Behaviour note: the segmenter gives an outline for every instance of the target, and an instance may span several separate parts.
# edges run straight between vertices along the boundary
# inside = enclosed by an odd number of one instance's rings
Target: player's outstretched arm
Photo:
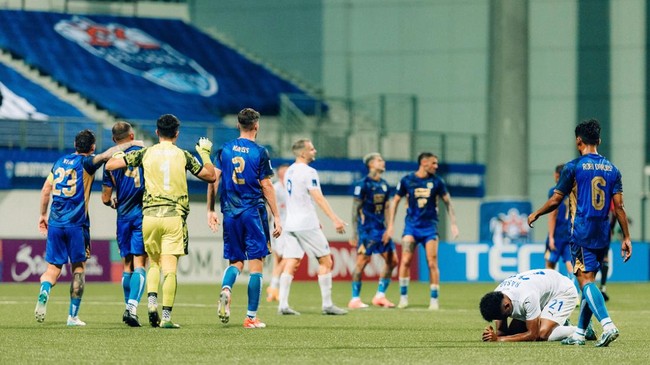
[[[621,228],[623,235],[623,239],[621,243],[621,256],[626,263],[631,257],[632,253],[632,245],[629,232],[628,221],[624,205],[623,197],[622,193],[618,193],[613,196],[614,208],[615,214]]]
[[[282,229],[279,211],[276,198],[275,190],[271,181],[270,176],[261,180],[260,182],[262,189],[263,194],[272,214],[274,222],[274,228],[272,234],[274,238],[278,238],[282,234]]]
[[[553,195],[546,201],[544,205],[534,212],[528,216],[528,225],[533,229],[533,223],[541,216],[550,212],[554,210],[558,207],[562,200],[564,196],[556,191],[555,191]]]
[[[211,168],[214,166],[211,161],[210,156],[212,148],[212,143],[209,139],[205,137],[200,137],[195,147],[195,148],[201,159],[203,164],[203,167],[196,176],[200,179],[206,182],[211,183],[215,182],[216,178],[215,169]]]
[[[102,162],[106,162],[113,157],[116,153],[120,152],[124,152],[126,150],[131,147],[136,146],[144,147],[144,142],[141,140],[135,140],[117,145],[116,145],[99,154],[98,154],[93,157],[93,164],[97,164]]]
[[[218,215],[215,210],[215,206],[216,196],[218,189],[221,175],[221,171],[215,167],[213,168],[215,175],[215,180],[213,183],[209,183],[207,189],[207,222],[210,229],[214,232],[218,231],[219,222]]]
[[[39,232],[44,235],[47,235],[48,227],[48,218],[47,214],[52,188],[52,175],[50,174],[44,183],[41,191],[40,208],[40,213],[38,226],[39,228]]]
[[[331,207],[329,203],[323,195],[320,189],[313,189],[308,191],[312,198],[320,208],[332,221],[337,232],[341,234],[345,233],[345,228],[348,224],[338,217],[334,212]]]

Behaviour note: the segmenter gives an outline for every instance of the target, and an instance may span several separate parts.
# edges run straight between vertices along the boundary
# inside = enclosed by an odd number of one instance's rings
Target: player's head
[[[258,127],[259,123],[260,113],[251,108],[245,108],[238,113],[238,128],[243,131],[251,131]]]
[[[487,321],[500,320],[507,318],[512,312],[512,305],[505,295],[499,291],[492,291],[483,296],[480,302],[480,309],[482,317]]]
[[[564,164],[558,164],[555,168],[554,177],[556,182],[558,181],[562,170],[564,168]]]
[[[166,114],[159,117],[157,121],[157,133],[159,137],[167,139],[175,139],[178,135],[180,123],[179,119],[175,116],[171,114]]]
[[[428,152],[421,152],[418,157],[418,162],[419,168],[432,175],[435,174],[438,168],[438,158],[435,154]]]
[[[364,165],[371,171],[376,170],[381,172],[385,171],[385,162],[380,153],[376,152],[367,153],[363,158]]]
[[[290,164],[284,163],[280,165],[279,165],[277,169],[277,174],[279,181],[283,181],[284,180],[284,176]]]
[[[75,136],[75,140],[74,144],[76,152],[86,154],[93,153],[95,149],[95,143],[96,141],[94,133],[90,129],[86,129],[81,131]]]
[[[591,145],[595,146],[599,145],[601,141],[600,138],[601,129],[600,124],[597,119],[590,119],[584,121],[577,125],[575,129],[576,143],[579,147],[581,143],[587,145]]]
[[[117,143],[124,141],[129,141],[134,139],[134,133],[132,127],[128,122],[124,121],[116,122],[112,128],[112,140]]]
[[[303,159],[307,164],[315,160],[317,151],[314,146],[310,139],[300,139],[293,144],[292,149],[293,154],[295,155],[297,159]]]

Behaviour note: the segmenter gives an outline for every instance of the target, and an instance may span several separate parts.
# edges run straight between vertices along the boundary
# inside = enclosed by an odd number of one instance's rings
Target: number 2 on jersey
[[[64,168],[60,167],[55,170],[53,174],[54,178],[52,183],[53,187],[52,194],[56,196],[60,196],[62,195],[68,197],[74,196],[76,192],[77,182],[77,174],[76,170],[72,169],[65,170]],[[59,184],[70,185],[59,188]]]
[[[233,174],[232,175],[232,179],[234,183],[240,185],[245,184],[245,180],[241,175],[244,170],[245,166],[245,159],[239,156],[235,156],[237,157],[233,157],[231,161],[234,166]]]

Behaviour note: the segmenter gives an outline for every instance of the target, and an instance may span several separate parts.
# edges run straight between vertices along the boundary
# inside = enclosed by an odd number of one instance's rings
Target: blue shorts
[[[367,255],[365,256],[370,256],[374,254],[382,254],[388,252],[394,252],[396,249],[394,243],[391,238],[388,243],[384,244],[382,241],[382,236],[385,231],[378,231],[364,232],[360,230],[359,235],[359,239],[357,247],[357,253]]]
[[[556,241],[555,244],[556,250],[551,251],[547,244],[547,250],[545,254],[545,259],[551,263],[556,264],[561,258],[563,262],[571,262],[572,258],[571,247],[570,242],[566,241]]]
[[[117,219],[117,241],[121,257],[123,258],[129,255],[135,255],[140,256],[145,254],[144,243],[142,233],[142,216],[141,216],[130,219]]]
[[[263,258],[270,254],[270,239],[269,228],[266,209],[262,207],[247,210],[235,217],[224,215],[223,227],[224,231],[223,235],[224,243],[224,258],[230,261],[240,261],[258,259]]]
[[[598,272],[600,269],[601,263],[606,255],[608,255],[609,247],[596,249],[583,247],[575,244],[571,244],[571,251],[573,259],[574,273],[575,273],[579,270],[585,272]]]
[[[438,239],[437,225],[433,224],[425,228],[415,227],[407,222],[404,229],[402,237],[410,235],[414,237],[416,244],[425,244],[430,241]]]
[[[45,260],[49,263],[55,265],[63,265],[67,263],[78,263],[85,262],[90,256],[90,240],[89,227],[85,226],[57,227],[49,225],[48,229]]]

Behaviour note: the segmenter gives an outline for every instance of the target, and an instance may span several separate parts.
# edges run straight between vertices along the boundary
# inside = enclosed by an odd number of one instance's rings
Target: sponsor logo
[[[76,43],[95,56],[102,58],[122,70],[141,77],[166,88],[182,93],[197,94],[207,97],[213,95],[217,92],[217,84],[216,79],[195,61],[177,51],[169,45],[156,39],[140,29],[127,27],[116,23],[100,24],[83,17],[75,16],[68,20],[62,20],[57,23],[54,28],[59,34],[71,41]]]

